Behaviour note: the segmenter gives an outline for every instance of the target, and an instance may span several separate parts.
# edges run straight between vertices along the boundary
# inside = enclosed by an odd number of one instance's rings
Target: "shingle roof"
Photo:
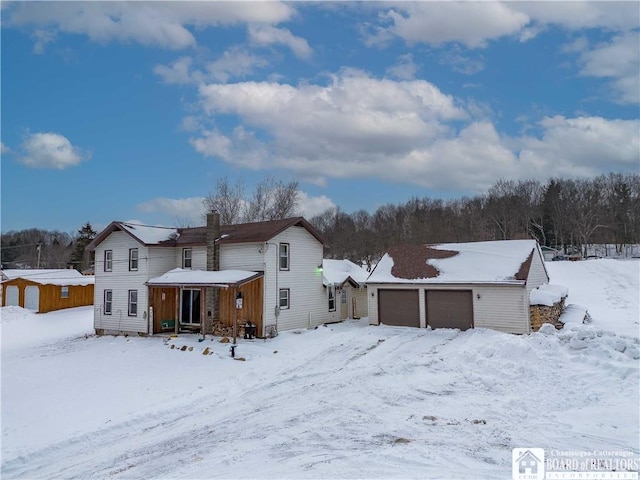
[[[198,227],[176,228],[148,226],[116,221],[112,223],[104,230],[88,245],[87,249],[93,250],[110,234],[115,231],[124,231],[144,245],[153,245],[171,247],[175,246],[200,245],[206,245],[206,227]],[[265,242],[292,226],[298,226],[304,228],[322,244],[326,246],[326,242],[320,233],[306,220],[302,217],[293,217],[288,219],[220,226],[221,237],[218,244],[251,243]]]
[[[503,241],[437,244],[436,245],[400,246],[390,248],[367,279],[367,283],[524,283],[528,276],[533,257],[538,247],[536,240],[507,240]]]

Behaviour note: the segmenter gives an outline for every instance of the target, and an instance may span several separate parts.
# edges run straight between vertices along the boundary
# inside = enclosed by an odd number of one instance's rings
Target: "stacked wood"
[[[223,337],[233,337],[233,326],[226,325],[221,322],[214,322],[213,327],[213,335]],[[238,338],[243,338],[245,333],[245,325],[246,321],[242,320],[238,320],[236,334]]]
[[[552,306],[538,305],[530,305],[530,314],[531,330],[536,333],[544,323],[549,323],[554,325],[558,329],[562,328],[563,326],[559,319],[564,310],[564,297],[558,302],[554,303]]]

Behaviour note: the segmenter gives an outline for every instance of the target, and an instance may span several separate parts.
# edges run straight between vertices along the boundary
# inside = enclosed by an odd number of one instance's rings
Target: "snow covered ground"
[[[228,346],[209,338],[200,343],[195,335],[175,338],[92,337],[92,309],[85,307],[36,316],[15,306],[1,309],[2,363],[2,478],[471,478],[511,478],[512,447],[586,451],[639,451],[639,294],[640,261],[595,260],[591,261],[547,263],[553,282],[570,288],[568,301],[587,307],[594,321],[588,325],[572,323],[559,332],[551,327],[525,337],[484,330],[429,330],[367,325],[366,319],[282,334],[271,340],[240,341],[237,354],[246,361],[231,360]]]

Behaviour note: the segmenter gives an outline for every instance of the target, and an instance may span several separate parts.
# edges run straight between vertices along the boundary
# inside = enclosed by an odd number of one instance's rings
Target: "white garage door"
[[[39,288],[36,286],[27,286],[25,289],[25,308],[34,312],[38,312],[39,308]]]
[[[8,286],[6,289],[6,306],[18,306],[19,304],[19,291],[17,286]]]

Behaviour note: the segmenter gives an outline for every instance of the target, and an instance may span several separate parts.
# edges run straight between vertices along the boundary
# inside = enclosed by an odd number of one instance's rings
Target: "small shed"
[[[511,333],[527,333],[531,332],[530,311],[530,291],[548,282],[549,278],[538,243],[534,240],[507,240],[498,241],[391,247],[367,279],[370,324],[380,324],[419,327],[467,329],[477,327],[490,328]]]
[[[349,260],[323,259],[323,285],[326,291],[329,311],[332,321],[338,321],[350,318],[357,319],[368,316],[368,308],[367,291],[365,282],[369,274],[366,270]]]
[[[61,309],[92,305],[94,301],[94,289],[95,277],[83,275],[75,269],[46,269],[18,270],[2,270],[2,306],[19,306],[38,313],[44,313]]]

